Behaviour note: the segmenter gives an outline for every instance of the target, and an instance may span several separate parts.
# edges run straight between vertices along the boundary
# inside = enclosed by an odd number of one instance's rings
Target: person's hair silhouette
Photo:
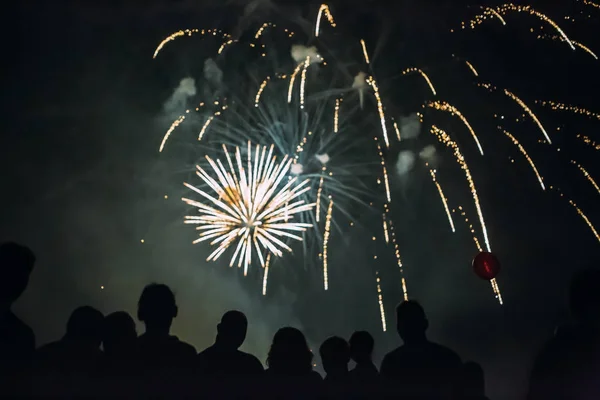
[[[119,312],[114,312],[105,317],[104,326],[103,345],[104,351],[107,356],[113,356],[120,357],[132,351],[137,335],[135,323],[132,317],[126,311],[117,311]]]
[[[320,347],[319,351],[324,369],[327,374],[325,379],[327,380],[344,378],[348,372],[348,364],[350,360],[350,349],[345,339],[335,336],[325,340]]]
[[[222,316],[221,321],[217,326],[217,335],[216,342],[221,346],[236,350],[242,345],[246,337],[248,323],[246,316],[241,312],[236,310],[232,310],[227,312]]]
[[[358,364],[372,361],[372,355],[374,347],[374,340],[372,336],[369,332],[365,331],[355,331],[352,335],[349,341],[351,358]]]
[[[98,349],[102,340],[104,318],[101,312],[90,306],[82,306],[73,311],[67,323],[67,328],[64,340],[69,342],[76,343],[80,346],[91,349]]]
[[[396,308],[397,324],[397,332],[405,343],[421,342],[426,340],[426,336],[425,333],[428,328],[429,324],[422,306],[417,301],[404,301]]]
[[[32,251],[27,247],[11,242],[0,244],[0,313],[4,309],[9,309],[12,304],[19,298],[26,288],[29,281],[29,277],[33,269],[36,259]]]
[[[166,285],[153,283],[145,287],[140,297],[138,304],[138,319],[144,323],[146,327],[146,333],[151,334],[168,335],[173,319],[178,315],[178,308],[176,304],[175,297],[170,288]]]
[[[313,355],[302,332],[296,328],[290,327],[283,327],[276,332],[268,354],[267,363],[270,371],[278,374],[287,375],[298,375],[309,374],[312,370],[312,363]]]

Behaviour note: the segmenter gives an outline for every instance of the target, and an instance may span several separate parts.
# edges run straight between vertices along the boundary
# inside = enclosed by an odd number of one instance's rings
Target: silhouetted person
[[[0,395],[5,392],[7,382],[16,383],[15,378],[23,375],[23,370],[29,366],[35,350],[35,337],[31,328],[19,319],[11,310],[12,305],[23,293],[28,283],[30,274],[35,264],[35,257],[32,251],[26,247],[13,243],[2,243],[0,247]],[[21,389],[14,385],[11,390],[21,391]]]
[[[41,379],[39,387],[43,394],[78,394],[94,392],[94,384],[99,375],[103,359],[103,355],[100,349],[104,325],[104,318],[101,312],[90,306],[83,306],[74,310],[68,320],[65,334],[61,340],[47,344],[37,350],[36,359],[38,377]]]
[[[178,311],[174,295],[170,288],[163,284],[150,284],[144,288],[138,303],[138,319],[144,323],[146,332],[137,338],[136,345],[136,355],[143,368],[150,369],[154,368],[163,369],[192,367],[196,354],[195,348],[189,344],[181,341],[175,336],[169,335],[173,319],[177,317]]]
[[[378,371],[372,360],[372,355],[374,348],[374,340],[371,334],[366,331],[356,331],[351,337],[349,342],[351,359],[355,361],[356,365],[354,369],[350,373],[351,379],[353,382],[369,384],[377,382],[379,375]]]
[[[574,400],[585,399],[600,399],[600,269],[588,269],[576,273],[571,284],[569,296],[570,309],[574,320],[574,324],[560,328],[554,338],[549,341],[536,358],[532,369],[528,399],[537,400],[570,399]]]
[[[105,357],[116,360],[129,359],[132,357],[132,352],[136,342],[137,336],[135,322],[131,316],[126,311],[119,311],[110,314],[105,317],[104,325],[103,346]]]
[[[327,339],[323,342],[319,349],[320,354],[323,367],[326,373],[324,380],[324,388],[326,397],[331,398],[347,398],[353,388],[350,387],[348,364],[350,360],[350,349],[348,343],[342,338],[335,336]]]
[[[296,398],[300,399],[313,398],[319,393],[322,381],[321,376],[313,370],[313,355],[302,332],[294,327],[285,327],[278,330],[274,336],[267,358],[267,393],[273,398]]]
[[[488,400],[485,394],[485,377],[483,369],[480,364],[473,362],[467,362],[463,364],[462,371],[462,377],[461,400]]]
[[[397,331],[405,344],[387,354],[382,363],[380,372],[386,382],[387,388],[396,394],[405,395],[416,398],[439,399],[452,398],[456,393],[462,364],[458,355],[450,349],[427,340],[426,331],[428,327],[428,321],[424,311],[420,304],[414,301],[404,301],[397,308]]]

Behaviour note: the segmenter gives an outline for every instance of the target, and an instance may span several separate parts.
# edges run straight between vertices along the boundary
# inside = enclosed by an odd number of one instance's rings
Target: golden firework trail
[[[227,46],[232,44],[232,43],[236,42],[235,40],[231,39],[229,39],[221,45],[218,51],[218,54],[221,54]]]
[[[183,184],[201,196],[205,202],[185,198],[181,199],[188,204],[197,208],[200,215],[186,216],[184,223],[198,225],[199,237],[194,243],[211,240],[210,245],[218,247],[208,256],[207,261],[215,261],[231,246],[235,243],[235,250],[230,262],[230,267],[237,263],[239,269],[243,264],[245,276],[252,261],[252,253],[256,252],[261,265],[265,266],[263,250],[281,258],[283,249],[291,252],[291,248],[281,239],[303,240],[294,232],[304,232],[311,224],[285,221],[303,212],[311,211],[315,204],[307,204],[297,198],[311,189],[307,180],[297,184],[297,178],[292,178],[286,183],[282,183],[293,161],[285,155],[280,163],[273,154],[274,144],[268,149],[257,145],[253,151],[251,143],[248,142],[246,169],[238,146],[235,151],[235,168],[227,146],[223,146],[229,169],[219,160],[214,161],[209,156],[205,157],[216,179],[201,167],[197,165],[197,174],[207,186],[215,192],[216,196],[187,183]]]
[[[600,114],[593,112],[581,107],[547,100],[536,100],[535,103],[541,105],[545,107],[550,107],[554,111],[569,111],[583,116],[592,117],[600,120]]]
[[[391,203],[391,194],[388,176],[387,169],[385,163],[385,159],[380,145],[377,142],[377,145],[378,153],[380,157],[380,161],[382,168],[383,175],[386,194],[387,201]]]
[[[582,0],[582,3],[586,5],[591,6],[595,8],[600,9],[600,4],[598,4],[588,0]]]
[[[330,195],[329,202],[326,219],[324,235],[323,242],[323,266],[324,290],[328,290],[328,245],[330,234],[331,221],[333,208],[333,200]]]
[[[382,216],[383,225],[384,237],[387,245],[389,242],[389,235],[387,223],[386,217],[386,213],[383,213]]]
[[[378,302],[379,306],[383,332],[386,332],[387,327],[386,322],[385,312],[383,302],[383,296],[380,283],[381,281],[378,270],[377,272],[376,270],[376,277],[378,298]]]
[[[361,38],[360,42],[362,49],[365,61],[368,64],[370,64],[369,55],[368,57],[368,52],[367,50],[365,41],[362,39]]]
[[[165,134],[161,143],[159,150],[159,152],[162,152],[167,141],[173,131],[184,121],[186,117],[184,116],[180,116],[173,122],[168,130]]]
[[[400,131],[399,129],[396,121],[394,121],[393,124],[393,126],[395,130],[397,137],[398,141],[401,141],[401,136]]]
[[[395,255],[400,272],[401,278],[401,282],[404,301],[408,300],[408,295],[406,281],[404,275],[403,264],[402,262],[398,244],[396,238],[395,230],[392,219],[389,216],[389,205],[386,203],[384,206],[384,210],[388,217],[387,219],[392,243],[394,245],[394,249]]]
[[[405,75],[413,72],[417,72],[423,77],[430,88],[434,96],[437,94],[435,89],[431,81],[428,76],[425,72],[418,68],[412,67],[402,71],[402,74]]]
[[[263,281],[262,294],[266,295],[268,277],[270,262],[271,257],[271,253],[268,253],[267,255],[265,264],[264,269]]]
[[[600,242],[600,235],[593,224],[592,223],[589,219],[577,205],[573,200],[569,199],[567,199],[569,203],[576,211],[588,226],[597,240]],[[549,188],[558,192],[560,197],[565,197],[560,188],[557,188],[553,186],[550,186]]]
[[[322,14],[325,13],[325,15],[328,21],[332,27],[336,27],[336,24],[327,4],[321,4],[317,16],[315,28],[315,37],[318,37],[320,33],[320,25],[322,17]]]
[[[549,144],[553,144],[545,129],[537,117],[533,112],[521,99],[511,92],[504,88],[504,93],[509,97],[519,104],[529,115],[534,121],[542,132]]]
[[[259,39],[262,35],[264,31],[267,27],[272,27],[273,25],[273,24],[269,22],[266,22],[262,24],[262,25],[258,30],[255,35],[255,39]]]
[[[482,14],[476,15],[473,19],[469,21],[470,28],[473,29],[478,25],[482,24],[486,20],[489,18],[496,18],[504,25],[506,25],[506,22],[502,16],[497,11],[492,8],[488,7],[483,7],[479,7],[483,10]],[[464,20],[461,24],[461,28],[465,30],[465,23]]]
[[[507,131],[499,127],[510,140],[517,146],[519,150],[524,156],[527,160],[535,174],[539,182],[542,190],[545,190],[545,186],[543,182],[543,179],[535,165],[533,161],[528,154],[524,148],[514,136]]]
[[[589,54],[598,61],[598,58],[596,54],[590,49],[586,46],[574,40],[570,40],[575,46],[580,48]],[[537,39],[549,39],[555,41],[559,41],[563,42],[565,41],[563,37],[562,36],[554,35],[547,35],[543,34],[545,35],[538,35]]]
[[[434,169],[430,169],[430,173],[432,177],[432,179],[437,188],[445,210],[447,215],[450,226],[453,233],[455,232],[455,228],[453,220],[448,206],[447,199],[444,194],[441,186],[437,180],[436,174],[436,170]]]
[[[199,32],[199,30],[197,29],[186,29],[184,30],[180,30],[171,34],[161,41],[161,42],[157,47],[153,55],[153,59],[155,59],[156,58],[158,54],[167,43],[174,40],[179,37],[184,36],[186,35],[191,36],[195,33]]]
[[[389,139],[388,139],[386,123],[384,109],[379,92],[379,89],[375,80],[372,76],[368,77],[367,82],[373,89],[377,104],[378,111],[384,139],[387,148],[389,145]]]
[[[486,247],[488,252],[491,252],[491,248],[483,215],[474,181],[464,157],[461,152],[458,146],[445,131],[442,130],[433,125],[430,132],[435,135],[438,139],[441,142],[452,149],[457,161],[465,173],[478,215],[482,230]]]
[[[338,98],[335,102],[334,117],[334,133],[336,133],[338,132],[339,124],[339,112],[342,100],[342,98]]]
[[[589,181],[599,194],[600,194],[600,187],[586,169],[574,160],[570,160],[572,164],[577,166],[577,168],[581,171],[588,181]]]
[[[587,136],[585,135],[579,134],[578,133],[576,137],[583,141],[586,145],[590,146],[594,149],[596,150],[600,150],[600,143],[593,140]]]
[[[316,214],[316,222],[320,222],[320,210],[321,196],[323,187],[324,179],[324,175],[326,171],[326,166],[324,166],[323,165],[317,193],[316,206],[316,211],[315,209]]]
[[[465,61],[466,65],[467,65],[474,75],[474,76],[478,77],[479,75],[477,71],[473,65],[468,61]]]
[[[482,147],[476,134],[466,118],[457,108],[453,106],[446,102],[435,101],[427,104],[430,108],[434,108],[441,111],[448,112],[459,117],[463,123],[468,129],[472,136],[475,141],[481,155],[484,155]]]
[[[303,109],[304,107],[305,87],[306,78],[306,74],[308,67],[310,63],[310,56],[307,56],[305,60],[304,65],[302,71],[301,77],[300,96],[300,108]]]
[[[255,107],[258,107],[261,95],[265,88],[267,84],[270,79],[270,77],[267,77],[261,84],[257,93],[255,97]]]
[[[288,103],[291,103],[292,97],[293,88],[296,75],[297,75],[302,67],[303,67],[304,63],[299,63],[293,72],[290,77],[290,81],[288,89]]]

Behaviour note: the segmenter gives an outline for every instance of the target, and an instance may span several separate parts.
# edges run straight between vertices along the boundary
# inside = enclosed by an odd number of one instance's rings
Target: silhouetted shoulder
[[[30,356],[35,351],[35,336],[33,330],[16,316],[16,315],[9,311],[4,318],[0,318],[0,359],[4,360],[8,359],[19,358]]]

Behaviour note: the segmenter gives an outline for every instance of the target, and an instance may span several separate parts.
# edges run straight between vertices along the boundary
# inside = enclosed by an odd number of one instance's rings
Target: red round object
[[[500,270],[500,264],[497,258],[493,253],[482,251],[475,256],[472,263],[475,274],[481,278],[485,280],[491,280],[495,278],[498,274]]]

